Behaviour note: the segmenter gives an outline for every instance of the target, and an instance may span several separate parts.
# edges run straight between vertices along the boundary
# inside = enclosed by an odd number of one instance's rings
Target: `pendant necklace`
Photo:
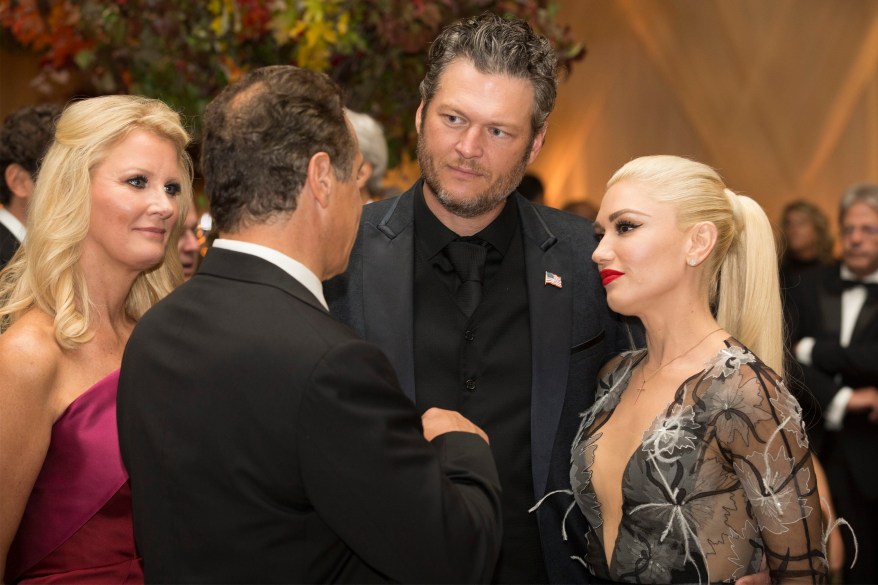
[[[709,336],[723,329],[720,327],[714,330],[713,330],[703,337],[694,345],[682,353],[678,355],[666,363],[662,364],[648,377],[645,374],[645,367],[641,367],[641,383],[636,394],[634,403],[635,405],[641,394],[645,389],[645,386],[648,381],[653,379],[663,368],[669,365],[678,359],[686,355],[702,344]]]

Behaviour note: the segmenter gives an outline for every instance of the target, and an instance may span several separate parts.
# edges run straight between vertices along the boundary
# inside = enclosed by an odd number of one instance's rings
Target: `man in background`
[[[840,203],[839,218],[843,261],[830,266],[818,267],[801,273],[801,282],[787,290],[786,307],[792,350],[803,372],[804,385],[820,403],[823,413],[818,454],[824,465],[838,513],[852,524],[859,546],[859,553],[855,567],[849,567],[854,551],[853,541],[844,532],[847,557],[844,579],[846,583],[878,583],[878,558],[874,553],[878,548],[878,468],[870,457],[878,451],[878,184],[859,184],[846,191]]]
[[[198,267],[200,256],[199,227],[199,218],[196,206],[193,204],[189,206],[187,215],[183,223],[183,228],[177,243],[178,249],[178,253],[183,271],[184,280],[189,280],[194,274]]]
[[[54,137],[55,121],[61,112],[61,107],[53,103],[21,108],[7,116],[0,131],[0,211],[0,270],[9,262],[25,236],[27,211],[39,165]]]
[[[388,147],[384,132],[379,122],[372,117],[364,113],[356,112],[346,109],[346,114],[353,127],[358,139],[360,150],[363,157],[363,173],[365,177],[365,183],[361,190],[361,194],[364,204],[378,201],[384,198],[383,178],[387,170],[388,162]]]

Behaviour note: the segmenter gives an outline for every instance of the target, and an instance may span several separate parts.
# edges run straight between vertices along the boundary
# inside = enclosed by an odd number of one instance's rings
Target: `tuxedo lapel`
[[[841,314],[841,299],[843,290],[840,276],[836,267],[834,270],[826,272],[826,276],[820,288],[819,301],[820,305],[819,308],[822,321],[819,325],[822,327],[823,333],[830,336],[836,340],[840,338]]]
[[[405,394],[414,402],[415,396],[413,306],[414,260],[413,219],[413,196],[411,190],[399,197],[377,224],[364,224],[362,247],[363,255],[364,324],[367,339],[379,346],[391,360]]]
[[[872,330],[877,326],[876,321],[878,318],[878,294],[870,291],[859,313],[852,336],[851,341],[853,343],[861,339],[871,339],[875,337],[874,332],[867,336],[867,331]]]
[[[534,208],[523,197],[519,197],[520,218],[523,229],[527,286],[528,291],[532,347],[531,445],[535,495],[541,496],[545,491],[556,433],[565,398],[570,357],[570,343],[572,332],[573,273],[571,269],[571,259]],[[561,288],[545,282],[547,272],[559,276],[561,280]]]

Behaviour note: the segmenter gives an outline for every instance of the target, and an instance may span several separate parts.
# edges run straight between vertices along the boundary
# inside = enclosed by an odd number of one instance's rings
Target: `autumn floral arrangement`
[[[423,75],[426,49],[441,28],[458,18],[488,10],[507,16],[523,18],[553,42],[565,67],[584,56],[584,49],[556,19],[558,6],[547,0],[95,0],[0,0],[0,34],[5,42],[39,54],[43,70],[33,83],[45,85],[61,81],[74,70],[87,79],[94,93],[135,93],[164,99],[196,122],[205,105],[220,89],[250,69],[271,64],[292,64],[328,73],[347,90],[349,107],[370,113],[383,122],[394,153],[411,150],[415,141],[413,113],[419,100],[417,86]]]

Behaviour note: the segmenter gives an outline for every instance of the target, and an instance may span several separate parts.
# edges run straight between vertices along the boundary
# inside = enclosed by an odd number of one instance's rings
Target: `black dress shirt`
[[[414,348],[417,405],[421,411],[434,406],[458,411],[478,425],[489,435],[503,490],[503,547],[494,579],[496,583],[535,583],[547,581],[535,516],[527,511],[534,503],[531,457],[531,341],[523,246],[517,202],[509,197],[499,216],[483,230],[466,240],[479,242],[487,248],[481,303],[468,318],[458,306],[454,296],[460,280],[444,253],[445,245],[459,237],[435,217],[425,203],[423,193],[419,189],[414,200],[415,239]]]

